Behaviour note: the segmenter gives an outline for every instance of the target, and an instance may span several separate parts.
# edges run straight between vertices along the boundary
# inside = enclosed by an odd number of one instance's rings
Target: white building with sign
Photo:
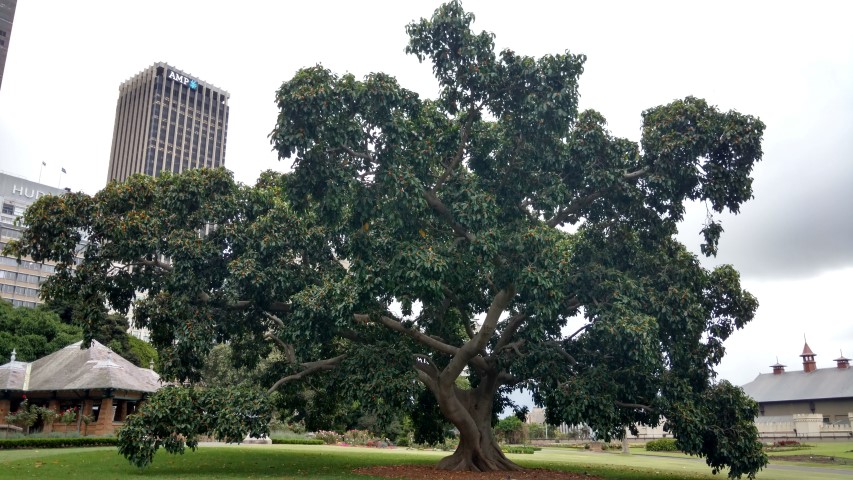
[[[44,195],[60,195],[66,193],[66,190],[38,183],[22,178],[0,172],[0,202],[2,206],[0,217],[0,251],[11,239],[20,239],[23,226],[17,224],[16,220],[21,217],[28,206]],[[16,306],[34,307],[42,302],[39,297],[40,284],[55,272],[52,263],[35,262],[27,258],[22,259],[20,263],[14,258],[0,255],[0,297]]]

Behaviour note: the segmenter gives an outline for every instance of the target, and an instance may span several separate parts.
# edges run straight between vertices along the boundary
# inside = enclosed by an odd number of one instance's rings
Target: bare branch
[[[650,413],[655,413],[656,409],[648,405],[633,403],[628,403],[617,401],[616,400],[615,405],[620,407],[636,409],[643,410]]]
[[[569,336],[568,335],[567,340],[571,340],[572,339],[583,331],[590,327],[592,323],[589,323],[584,325],[577,330]]]
[[[373,158],[370,154],[361,152],[357,152],[346,146],[341,146],[339,148],[352,156],[366,160],[372,163],[375,162]]]
[[[475,333],[472,326],[472,322],[468,321],[463,321],[466,333],[469,339],[473,339],[475,335]]]
[[[463,158],[465,148],[469,140],[471,127],[472,127],[475,115],[476,108],[473,104],[468,111],[468,116],[465,123],[462,128],[460,143],[456,153],[450,163],[430,191],[432,193],[437,192],[451,174],[454,169],[459,165]]]
[[[549,341],[544,344],[553,348],[565,359],[572,365],[576,365],[577,363],[576,359],[571,355],[567,352],[565,350],[559,342],[553,341]]]
[[[298,380],[307,376],[318,372],[331,370],[338,366],[347,356],[344,354],[333,358],[311,362],[307,362],[300,365],[304,370],[294,374],[279,379],[269,390],[270,394],[276,390],[283,384],[292,381]]]

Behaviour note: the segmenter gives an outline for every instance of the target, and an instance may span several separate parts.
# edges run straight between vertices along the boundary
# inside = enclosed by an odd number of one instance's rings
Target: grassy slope
[[[159,453],[153,465],[143,470],[131,466],[111,448],[0,451],[0,479],[36,478],[50,480],[137,478],[149,480],[266,478],[289,479],[307,478],[320,479],[336,479],[353,478],[352,470],[363,466],[393,464],[420,464],[433,465],[447,452],[422,452],[402,449],[388,450],[319,446],[283,445],[284,446],[218,447],[205,446],[179,457]],[[685,458],[637,455],[625,456],[613,453],[597,453],[547,448],[533,455],[510,455],[514,460],[527,467],[547,468],[585,472],[615,480],[643,480],[658,479],[683,480],[703,478],[725,479],[725,476],[712,476],[704,463]],[[826,479],[843,477],[850,478],[851,471],[839,471],[838,475],[808,472],[776,470],[759,473],[758,480],[777,480]]]

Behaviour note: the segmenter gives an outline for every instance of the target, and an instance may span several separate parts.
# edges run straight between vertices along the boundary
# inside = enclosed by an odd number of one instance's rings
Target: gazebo
[[[85,427],[86,434],[100,435],[113,433],[116,428],[122,425],[127,415],[134,412],[147,395],[159,389],[161,385],[160,377],[151,369],[137,367],[102,344],[93,340],[89,348],[81,349],[82,341],[69,345],[58,351],[32,362],[16,361],[14,355],[9,363],[0,366],[0,424],[5,424],[8,413],[17,411],[25,397],[32,404],[48,407],[60,414],[69,409],[74,409],[91,418],[91,423]],[[44,432],[80,430],[80,414],[77,423],[64,425],[57,421],[52,425],[35,425]]]

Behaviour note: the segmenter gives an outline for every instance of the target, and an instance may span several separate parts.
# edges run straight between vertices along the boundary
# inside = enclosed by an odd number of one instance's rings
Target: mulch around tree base
[[[462,472],[439,470],[433,467],[408,465],[397,465],[395,466],[379,466],[356,469],[353,473],[388,478],[403,478],[409,480],[552,480],[600,480],[600,478],[578,473],[563,472],[541,469],[528,469],[516,472]]]

